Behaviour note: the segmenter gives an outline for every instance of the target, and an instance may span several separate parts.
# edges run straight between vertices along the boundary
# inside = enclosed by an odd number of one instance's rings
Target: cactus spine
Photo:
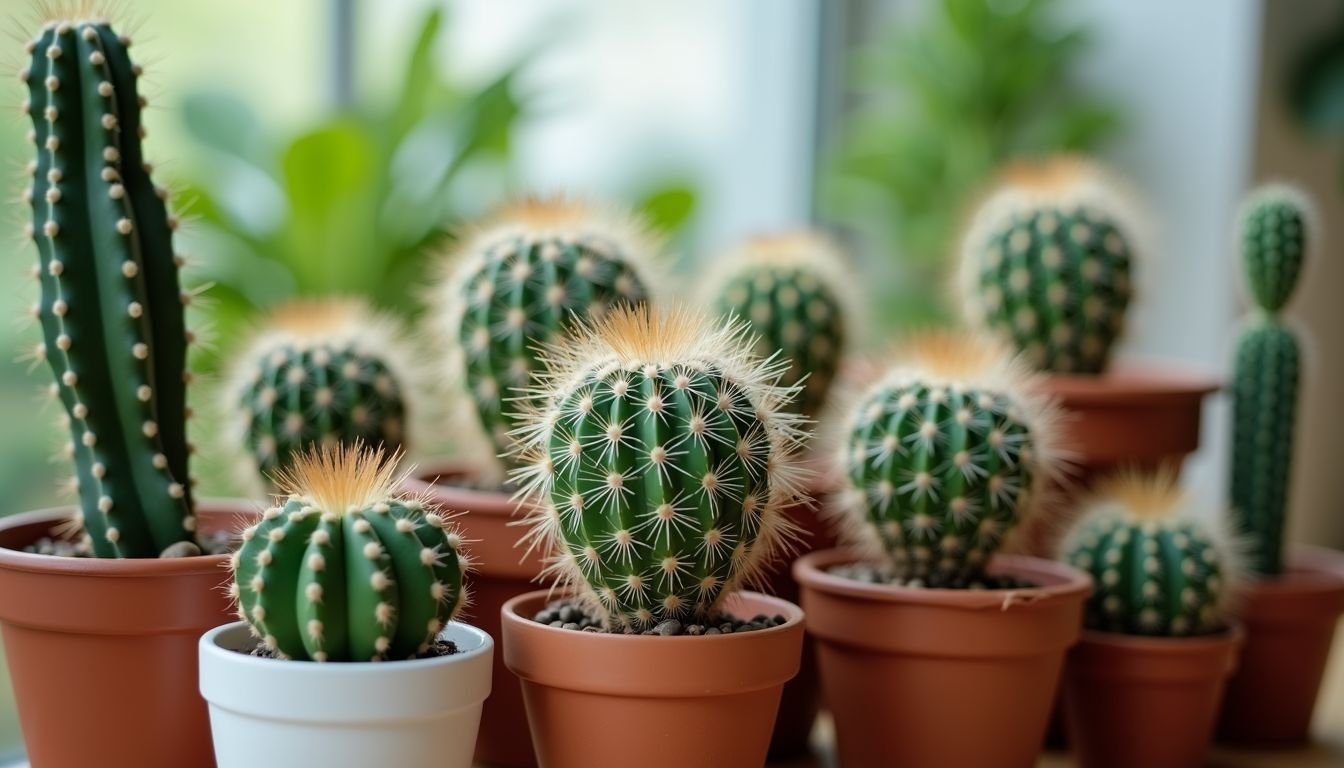
[[[1007,533],[1034,509],[1040,478],[1053,472],[1053,407],[1032,394],[1029,374],[1012,354],[981,337],[936,333],[914,338],[908,346],[909,354],[857,400],[851,410],[842,465],[846,470],[852,501],[845,523],[851,538],[886,556],[895,578],[925,586],[959,588],[973,585]]]
[[[1130,293],[1135,232],[1129,205],[1119,188],[1101,169],[1077,158],[1058,157],[1036,166],[1020,165],[1007,170],[1001,187],[976,210],[962,245],[961,286],[966,315],[975,324],[1012,341],[1034,367],[1052,372],[1096,374],[1105,370],[1114,343],[1122,331]]]
[[[1275,576],[1283,571],[1283,540],[1292,457],[1301,356],[1296,336],[1279,315],[1294,291],[1306,257],[1312,213],[1309,200],[1299,191],[1276,185],[1254,191],[1242,208],[1239,223],[1242,268],[1256,309],[1237,339],[1233,388],[1233,438],[1231,476],[1231,501],[1240,531],[1247,536],[1251,547],[1251,568],[1260,575]]]
[[[777,354],[790,363],[782,381],[791,384],[802,382],[801,392],[792,405],[795,411],[814,418],[821,413],[838,372],[847,341],[846,293],[838,276],[842,255],[822,236],[806,232],[785,235],[753,238],[722,258],[723,268],[710,285],[710,306],[719,314],[738,317],[747,322],[758,341],[757,349],[764,358]]]
[[[462,371],[482,426],[502,455],[513,447],[508,433],[520,425],[520,413],[529,406],[512,404],[532,383],[532,375],[540,369],[539,349],[555,344],[579,321],[599,318],[612,307],[642,303],[649,295],[643,267],[653,249],[639,224],[626,214],[571,199],[558,197],[507,204],[477,230],[449,263],[453,266],[434,304],[442,310],[442,324],[460,360],[452,369]]]
[[[751,354],[743,327],[730,324],[714,327],[692,312],[653,314],[646,308],[619,308],[551,353],[540,396],[546,405],[526,430],[527,463],[517,471],[526,495],[536,500],[531,539],[554,555],[552,569],[566,586],[579,586],[586,601],[614,628],[644,629],[663,619],[713,618],[723,597],[754,578],[792,532],[781,510],[798,496],[798,479],[794,456],[800,438],[797,418],[783,409],[793,390],[776,386],[783,366],[763,363]]]
[[[1102,631],[1155,636],[1182,636],[1215,633],[1226,629],[1231,585],[1237,571],[1224,536],[1190,515],[1184,495],[1175,487],[1174,476],[1161,474],[1151,476],[1124,474],[1099,482],[1081,517],[1063,543],[1064,560],[1092,575],[1095,588],[1084,613],[1087,627]]]
[[[466,600],[461,576],[466,566],[459,535],[450,529],[442,513],[419,500],[397,497],[396,460],[358,445],[315,450],[298,457],[280,479],[288,498],[282,505],[266,511],[260,521],[243,532],[243,544],[232,560],[234,578],[232,590],[241,615],[270,651],[281,658],[321,661],[350,661],[402,659],[424,652]]]
[[[396,454],[404,447],[404,432],[413,392],[409,361],[398,329],[390,319],[376,314],[361,300],[298,301],[277,309],[248,349],[235,361],[224,412],[238,415],[237,443],[247,449],[249,472],[268,479],[287,469],[298,455],[314,444],[326,446],[363,444]]]
[[[35,308],[45,339],[37,350],[56,374],[53,389],[68,415],[83,525],[99,557],[153,557],[175,543],[192,539],[195,530],[186,438],[187,335],[183,306],[189,296],[181,291],[171,235],[176,224],[165,207],[166,191],[154,185],[142,152],[142,100],[136,92],[140,69],[129,57],[130,40],[101,20],[64,20],[49,22],[29,48],[31,62],[21,75],[30,92],[26,109],[34,124],[35,161],[28,166],[33,180],[24,195],[32,207],[32,223],[25,231],[38,246],[41,301]]]

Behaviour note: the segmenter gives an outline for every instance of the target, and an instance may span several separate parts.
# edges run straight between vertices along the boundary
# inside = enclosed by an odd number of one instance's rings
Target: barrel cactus
[[[724,597],[755,578],[793,533],[781,510],[798,498],[800,480],[795,457],[800,438],[799,419],[784,408],[795,390],[777,385],[784,368],[753,356],[744,327],[728,322],[716,326],[693,312],[678,310],[659,315],[646,308],[620,307],[551,352],[537,395],[545,404],[523,431],[524,463],[517,471],[525,496],[535,501],[530,539],[554,555],[552,570],[564,586],[578,588],[584,601],[612,629],[642,630],[668,619],[704,621],[715,617]]]
[[[95,555],[102,557],[152,557],[194,539],[195,524],[186,438],[187,332],[183,310],[191,295],[181,290],[172,236],[177,224],[166,206],[167,191],[155,185],[142,150],[144,101],[136,92],[141,71],[128,55],[131,41],[102,19],[52,20],[27,47],[32,60],[20,74],[30,93],[23,108],[32,120],[36,156],[27,167],[31,180],[23,195],[33,214],[24,234],[37,246],[41,301],[32,309],[44,333],[36,355],[48,362],[56,377],[51,393],[62,402],[68,421],[80,503],[79,518]]]
[[[1279,314],[1292,296],[1305,260],[1314,218],[1310,202],[1301,191],[1273,184],[1251,193],[1243,207],[1239,219],[1242,269],[1255,309],[1238,337],[1233,380],[1233,436],[1231,477],[1231,499],[1238,526],[1251,547],[1250,568],[1261,575],[1274,576],[1283,572],[1283,537],[1288,497],[1301,360],[1298,339]]]
[[[532,375],[540,369],[540,349],[556,343],[580,321],[602,317],[611,307],[637,304],[647,300],[650,286],[644,271],[654,248],[641,223],[627,213],[573,198],[527,199],[504,206],[467,236],[451,259],[432,303],[457,359],[450,369],[461,372],[482,426],[502,456],[513,447],[509,433],[518,427],[528,405],[517,401],[532,384]]]
[[[396,322],[375,312],[358,299],[291,302],[275,310],[249,347],[234,362],[224,405],[225,413],[235,421],[235,444],[244,447],[248,474],[268,479],[288,468],[296,457],[313,445],[350,445],[361,443],[395,453],[404,447],[408,413],[415,412],[412,366]]]
[[[1096,586],[1084,612],[1087,627],[1101,631],[1154,636],[1186,636],[1220,632],[1227,628],[1230,598],[1237,570],[1226,535],[1192,515],[1189,501],[1175,485],[1174,475],[1124,473],[1097,483],[1081,517],[1065,539],[1061,558],[1091,575]]]
[[[709,304],[719,315],[736,316],[747,322],[758,341],[758,352],[766,358],[777,353],[790,364],[783,381],[790,384],[802,382],[801,392],[793,404],[795,411],[815,418],[822,412],[845,351],[849,326],[845,309],[854,302],[840,273],[843,257],[826,238],[813,232],[751,238],[720,259],[721,268],[708,287]]]
[[[895,579],[916,586],[963,588],[980,583],[990,557],[1013,527],[1037,508],[1042,481],[1056,470],[1053,405],[1034,394],[1030,373],[1015,355],[985,337],[941,332],[914,337],[906,347],[907,354],[851,406],[841,465],[845,468],[851,499],[842,521],[848,537],[883,557]]]
[[[462,578],[467,565],[460,539],[442,512],[423,500],[397,495],[400,479],[396,459],[357,444],[330,448],[315,448],[297,457],[278,479],[287,498],[282,505],[266,510],[259,522],[243,530],[241,548],[232,556],[233,580],[231,587],[241,618],[249,623],[266,648],[278,658],[320,661],[375,661],[410,658],[424,652],[467,600]]]
[[[1018,164],[1005,172],[1002,183],[975,212],[962,244],[960,283],[964,310],[972,323],[1011,341],[1034,367],[1051,372],[1090,374],[1103,373],[1122,328],[1131,293],[1131,271],[1136,249],[1136,217],[1120,185],[1097,166],[1075,157],[1057,157],[1038,164]]]

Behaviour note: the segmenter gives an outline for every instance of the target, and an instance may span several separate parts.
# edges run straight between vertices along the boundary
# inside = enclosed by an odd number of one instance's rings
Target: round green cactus
[[[295,458],[315,444],[326,446],[363,444],[398,452],[405,446],[405,428],[415,387],[410,380],[409,356],[403,352],[401,338],[393,322],[374,313],[359,300],[298,301],[277,309],[250,347],[235,361],[224,407],[229,416],[237,419],[237,442],[247,450],[248,471],[268,480],[289,467]]]
[[[619,308],[553,353],[539,395],[546,404],[525,432],[527,462],[517,473],[536,505],[530,537],[553,554],[553,569],[564,584],[576,587],[609,627],[642,629],[664,619],[713,619],[723,597],[753,579],[792,532],[781,510],[798,497],[798,473],[793,462],[799,439],[798,418],[782,409],[794,390],[776,386],[783,366],[762,362],[751,354],[744,328],[730,323],[716,328],[692,313],[651,314],[646,308]]]
[[[1096,586],[1085,610],[1086,625],[1094,630],[1152,636],[1179,636],[1215,633],[1226,630],[1231,582],[1236,571],[1225,538],[1187,513],[1185,497],[1175,488],[1174,476],[1123,474],[1099,483],[1081,518],[1064,541],[1063,559],[1091,575]]]
[[[853,300],[844,295],[838,273],[842,256],[826,239],[814,233],[805,233],[753,238],[722,258],[723,269],[709,287],[709,303],[715,312],[744,319],[757,337],[757,351],[764,357],[778,354],[790,364],[783,380],[789,384],[803,382],[799,397],[792,403],[795,411],[815,418],[823,409],[841,363],[847,340],[846,304]]]
[[[1251,569],[1263,575],[1277,575],[1283,571],[1283,537],[1286,520],[1302,352],[1295,334],[1277,314],[1290,299],[1305,261],[1313,215],[1310,201],[1298,190],[1271,184],[1252,193],[1242,208],[1240,220],[1241,261],[1249,291],[1258,308],[1238,336],[1233,385],[1233,442],[1230,474],[1232,507],[1242,534],[1246,536],[1251,549]]]
[[[629,215],[567,198],[521,201],[502,208],[461,247],[435,301],[446,333],[459,359],[452,369],[461,370],[482,426],[502,455],[512,449],[511,431],[518,427],[527,405],[514,402],[533,385],[532,375],[540,369],[540,350],[558,342],[580,321],[600,318],[612,307],[638,304],[648,299],[649,285],[643,272],[653,248],[639,223]]]
[[[1012,354],[981,337],[937,333],[915,338],[908,346],[909,354],[856,401],[851,410],[843,459],[853,501],[845,521],[850,537],[885,555],[896,578],[935,587],[963,588],[976,582],[1006,534],[1034,509],[1033,493],[1043,476],[1053,472],[1053,408],[1032,393],[1029,374]]]
[[[1134,228],[1128,221],[1130,207],[1117,187],[1096,167],[1074,158],[1057,158],[1038,166],[1017,166],[1005,175],[1004,184],[977,210],[963,242],[961,281],[964,306],[972,322],[1013,342],[1036,368],[1061,373],[1099,374],[1106,368],[1113,345],[1123,330],[1125,312],[1131,296]]]
[[[374,661],[409,658],[424,652],[467,599],[461,577],[466,566],[459,535],[450,529],[442,513],[419,500],[399,497],[394,491],[399,482],[395,459],[385,460],[382,454],[354,445],[331,450],[314,450],[298,457],[280,480],[289,497],[282,505],[265,511],[260,522],[244,530],[242,546],[232,558],[234,580],[231,588],[242,619],[248,622],[267,649],[280,658],[321,661]]]

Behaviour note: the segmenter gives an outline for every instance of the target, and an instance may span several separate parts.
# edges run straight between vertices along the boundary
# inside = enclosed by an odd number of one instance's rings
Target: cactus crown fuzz
[[[23,197],[32,213],[24,235],[36,245],[40,302],[33,308],[44,335],[34,354],[48,363],[56,378],[50,392],[64,407],[80,505],[79,518],[95,555],[102,557],[152,557],[196,536],[186,424],[187,346],[184,306],[192,297],[181,289],[172,234],[178,222],[168,214],[168,191],[154,184],[142,149],[144,100],[139,93],[140,67],[130,59],[131,38],[117,33],[101,15],[99,3],[57,3],[44,11],[50,19],[27,47],[30,62],[20,74],[29,94],[23,111],[32,119],[34,152]]]
[[[509,433],[518,426],[516,408],[509,404],[533,387],[532,376],[541,369],[540,350],[556,343],[579,322],[600,318],[612,307],[646,302],[651,286],[646,271],[657,248],[640,221],[627,212],[570,198],[527,199],[507,205],[465,235],[449,260],[445,278],[431,296],[431,305],[456,357],[449,370],[460,371],[481,425],[502,456],[512,449]]]
[[[246,475],[268,479],[289,467],[295,457],[313,445],[349,445],[358,442],[394,453],[406,447],[406,426],[422,412],[414,397],[419,388],[412,360],[397,324],[356,299],[294,301],[275,310],[252,341],[233,363],[222,408],[234,425],[233,453],[244,452]]]
[[[752,581],[794,534],[782,510],[799,497],[801,474],[795,459],[802,437],[799,418],[785,408],[796,389],[778,385],[785,365],[756,358],[745,326],[730,322],[714,325],[697,313],[676,308],[662,315],[645,308],[621,307],[549,351],[535,398],[542,408],[529,414],[518,435],[524,462],[515,473],[521,485],[520,496],[534,501],[529,542],[545,549],[561,586],[578,588],[583,599],[612,628],[644,629],[664,619],[712,618],[726,595]]]
[[[1083,514],[1062,543],[1062,559],[1092,575],[1096,587],[1086,608],[1085,621],[1090,629],[1140,635],[1179,636],[1215,633],[1226,630],[1230,603],[1241,569],[1237,551],[1222,528],[1193,515],[1190,500],[1177,486],[1174,472],[1141,473],[1127,470],[1098,482],[1084,505]]]
[[[1062,156],[1039,163],[1018,163],[1003,171],[999,187],[977,208],[963,239],[959,284],[964,312],[971,323],[1011,341],[1034,367],[1060,373],[1101,373],[1106,366],[1114,343],[1121,333],[1131,293],[1131,270],[1137,249],[1138,219],[1121,183],[1097,166],[1081,158]]]
[[[442,512],[422,499],[401,497],[395,490],[402,479],[396,460],[358,444],[312,450],[297,457],[277,480],[287,494],[280,505],[267,510],[259,522],[243,531],[243,544],[231,559],[234,579],[231,589],[241,618],[249,623],[266,648],[279,658],[321,661],[375,661],[410,658],[424,652],[468,600],[462,577],[469,564],[462,550],[462,540]]]
[[[707,283],[708,303],[718,314],[742,318],[756,335],[758,352],[765,358],[777,353],[791,364],[783,380],[788,384],[803,383],[799,397],[794,401],[795,411],[814,418],[822,412],[844,355],[850,324],[846,309],[857,302],[842,271],[844,257],[828,239],[814,232],[800,232],[751,238],[720,258],[717,272]]]
[[[841,461],[850,486],[839,519],[846,537],[888,563],[897,578],[936,587],[962,588],[976,583],[993,553],[1010,530],[1039,507],[1045,479],[1058,471],[1054,434],[1057,412],[1053,404],[1036,394],[1032,372],[1010,351],[983,336],[938,331],[910,339],[901,359],[851,405]]]

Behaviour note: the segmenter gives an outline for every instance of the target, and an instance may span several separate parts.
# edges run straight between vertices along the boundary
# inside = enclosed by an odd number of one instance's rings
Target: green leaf
[[[678,182],[670,182],[647,192],[638,199],[635,210],[641,213],[651,228],[657,232],[670,235],[678,232],[694,213],[697,199],[695,188],[688,183]]]
[[[183,99],[181,116],[188,135],[209,149],[244,161],[261,169],[269,168],[271,163],[271,143],[257,117],[248,104],[234,94],[212,90],[189,92]]]
[[[418,32],[405,68],[401,90],[391,112],[390,122],[392,144],[399,143],[409,131],[425,117],[435,83],[439,80],[434,60],[435,49],[439,36],[443,18],[442,10],[436,8],[427,15]]]

